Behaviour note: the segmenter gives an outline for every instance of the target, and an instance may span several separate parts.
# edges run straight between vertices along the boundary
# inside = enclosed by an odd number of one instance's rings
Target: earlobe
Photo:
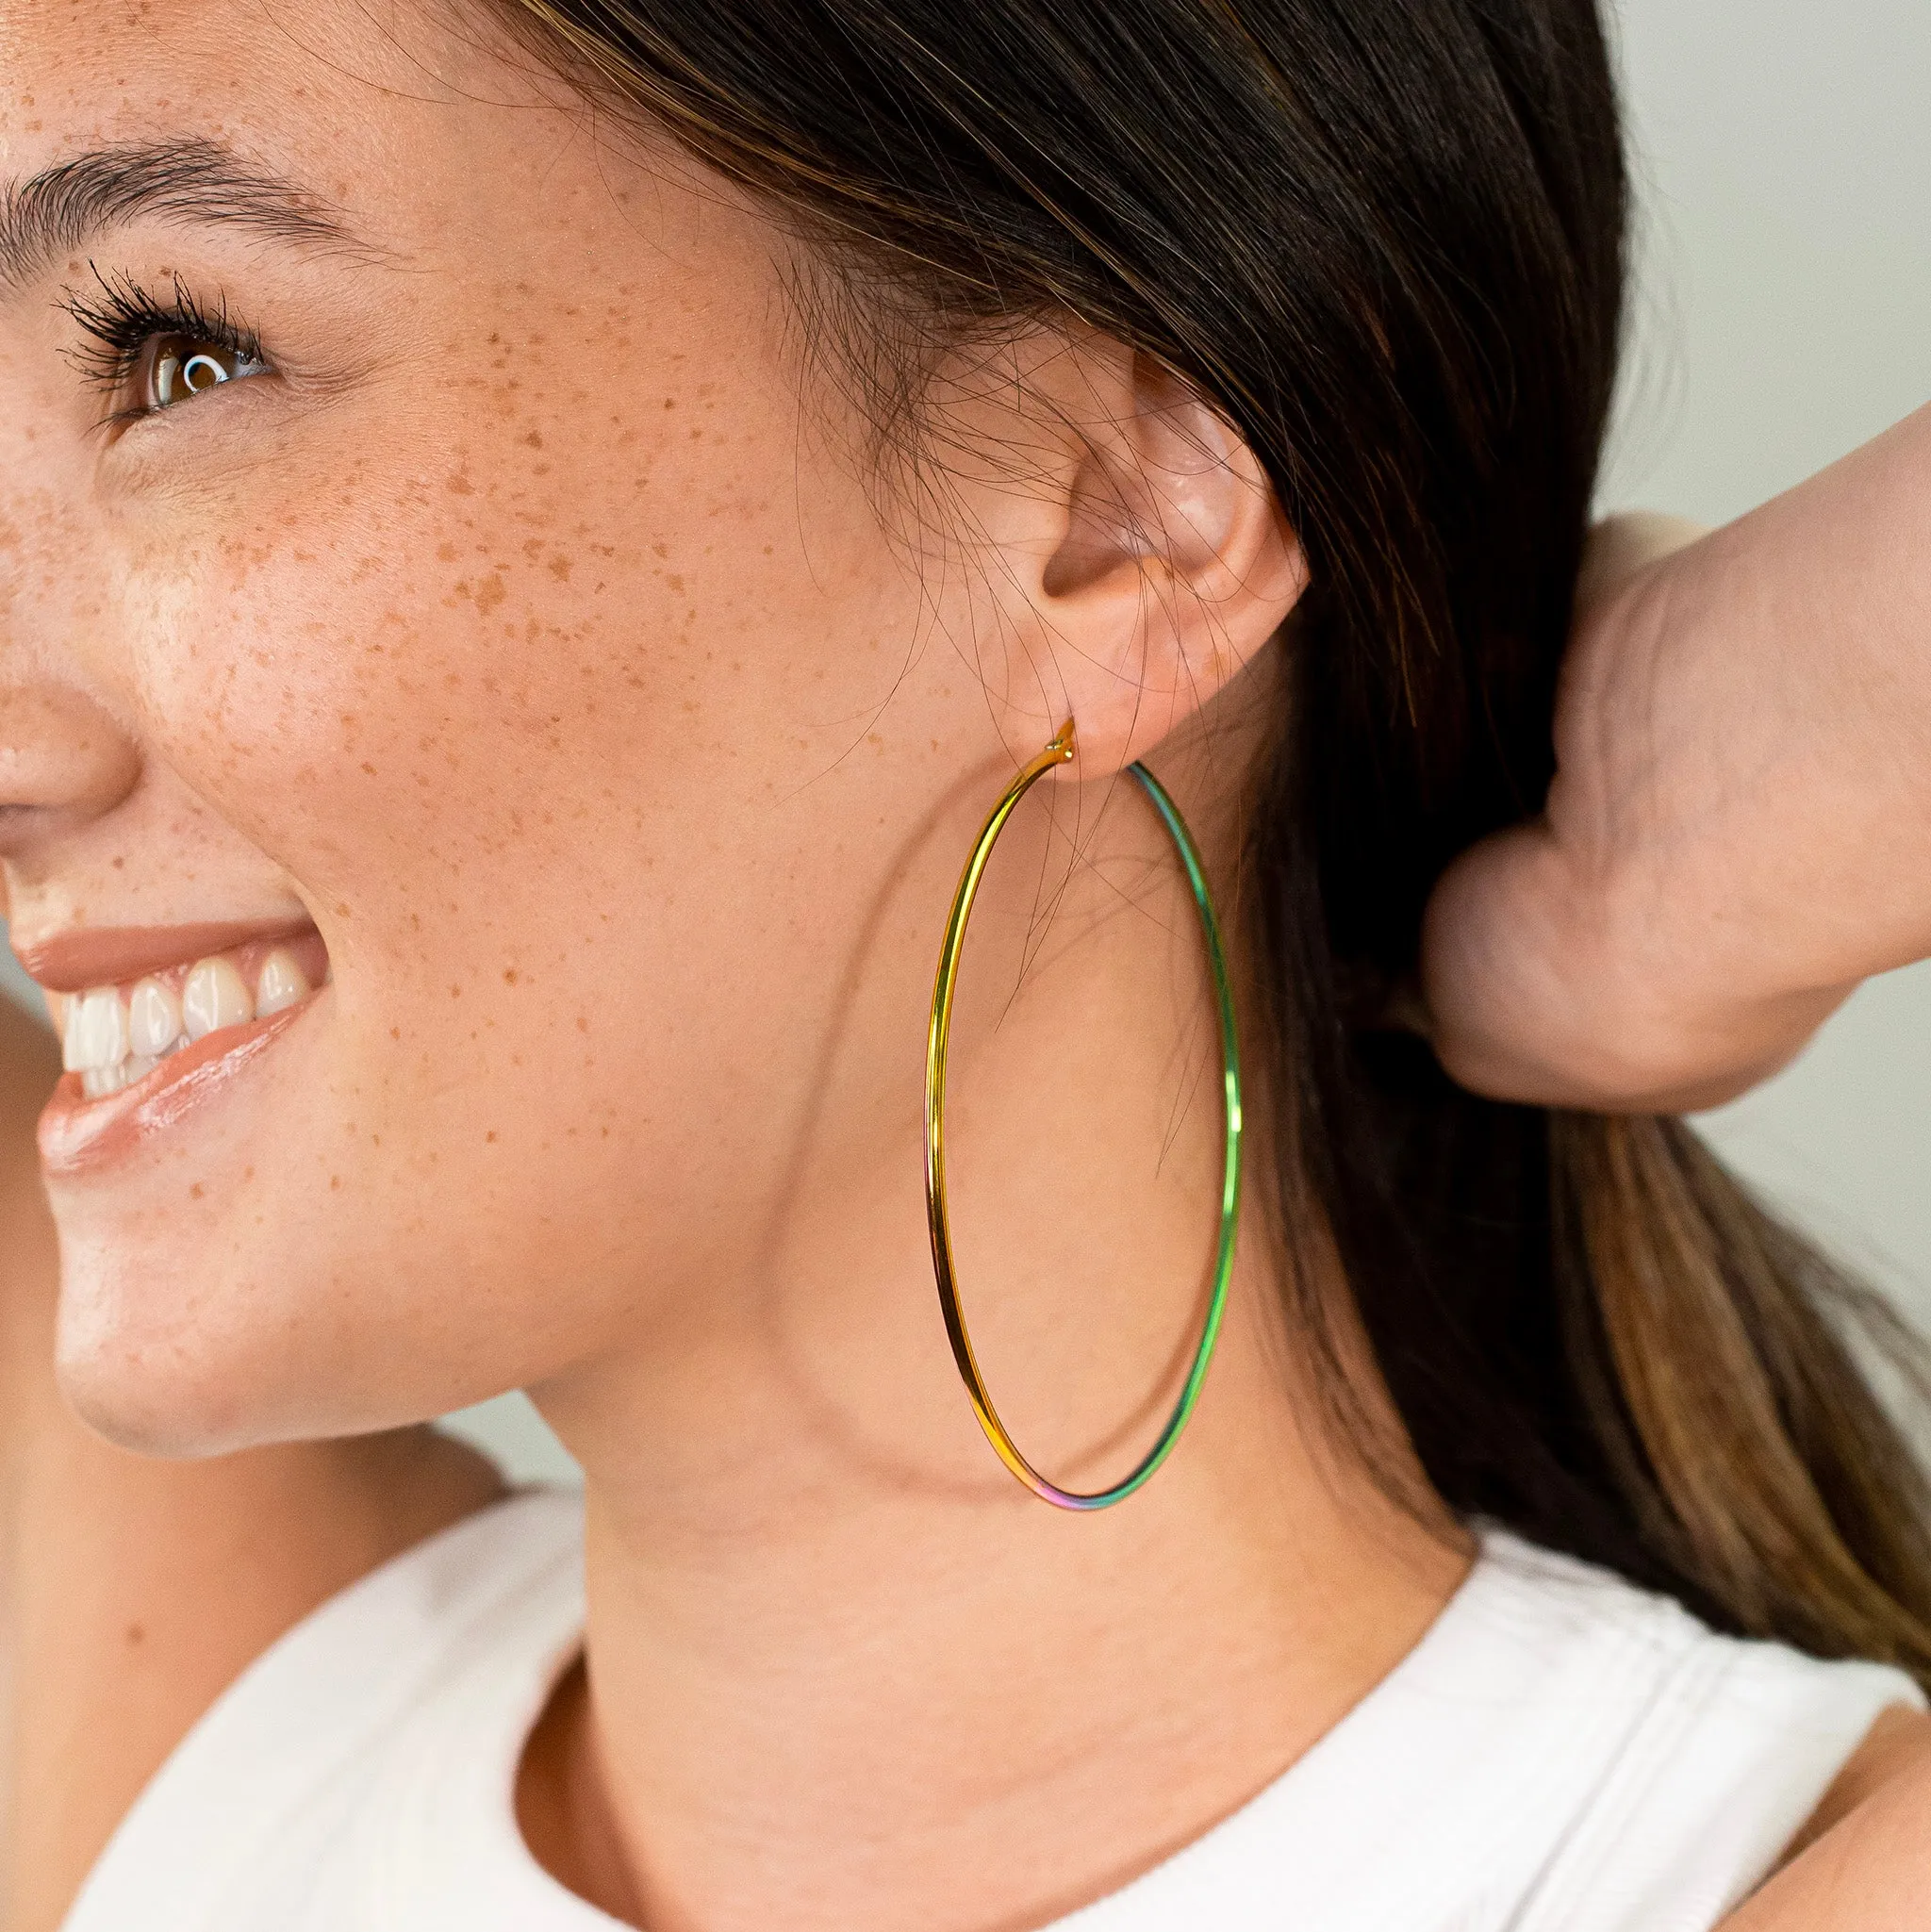
[[[1043,570],[1038,590],[1058,679],[1079,727],[1084,772],[1114,771],[1146,755],[1202,708],[1267,645],[1298,600],[1307,581],[1306,563],[1261,464],[1232,428],[1172,373],[1147,357],[1109,344],[1085,363],[1093,414],[1076,426],[1085,443],[1066,483],[1064,537]]]

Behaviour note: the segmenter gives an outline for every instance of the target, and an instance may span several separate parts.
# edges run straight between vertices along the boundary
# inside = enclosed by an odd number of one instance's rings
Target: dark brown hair
[[[1613,81],[1594,0],[498,0],[568,70],[652,118],[784,215],[930,343],[1003,320],[1075,318],[1170,366],[1227,415],[1264,463],[1312,565],[1267,765],[1256,777],[1246,879],[1250,1038],[1274,1111],[1290,1301],[1341,1420],[1390,1482],[1397,1466],[1343,1366],[1356,1313],[1427,1478],[1446,1503],[1676,1594],[1719,1627],[1900,1662],[1931,1679],[1931,1517],[1922,1474],[1853,1357],[1844,1324],[1901,1344],[1880,1309],[1755,1206],[1680,1123],[1564,1115],[1484,1101],[1452,1086],[1418,1042],[1380,1027],[1391,991],[1413,971],[1422,907],[1445,861],[1478,835],[1539,808],[1552,771],[1551,712],[1615,373],[1623,295],[1626,183]],[[1293,1232],[1330,1229],[1356,1309],[1331,1307]]]

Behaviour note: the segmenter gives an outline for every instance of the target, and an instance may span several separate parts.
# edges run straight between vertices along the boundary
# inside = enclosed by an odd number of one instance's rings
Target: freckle
[[[533,430],[521,439],[527,446],[537,449],[544,448],[543,440],[539,432]]]
[[[459,984],[452,984],[450,991],[452,999],[459,999],[461,996],[461,988]]]
[[[331,1191],[340,1191],[341,1181],[339,1175],[332,1175],[330,1182]]]
[[[464,496],[474,493],[473,487],[465,476],[454,475],[447,479],[445,487],[450,493]]]
[[[575,1023],[579,1031],[586,1033],[589,1030],[589,1024],[586,1017],[579,1016]]]
[[[446,541],[439,546],[437,553],[439,559],[445,562],[454,562],[458,554],[457,547],[452,542]]]
[[[351,909],[347,903],[338,903],[334,908],[334,912],[337,916],[346,919],[351,916]]]
[[[399,1027],[392,1027],[390,1030],[391,1040],[399,1042],[402,1036],[401,1030]]]
[[[503,976],[505,983],[513,986],[519,983],[519,972],[513,968],[505,969]]]
[[[497,1131],[492,1130],[486,1132],[486,1143],[492,1144],[496,1142],[498,1138]]]
[[[365,761],[361,767],[362,771],[371,776],[376,775],[376,768],[371,763]]]
[[[120,870],[124,868],[124,857],[117,856],[111,862],[113,869]]]
[[[144,1642],[145,1636],[144,1627],[137,1622],[128,1625],[125,1631],[125,1642],[130,1646],[139,1646]]]
[[[549,570],[560,581],[568,581],[572,568],[572,561],[569,556],[559,553],[550,558]]]
[[[197,1182],[190,1185],[190,1198],[199,1199],[205,1197],[205,1190],[202,1183]]]

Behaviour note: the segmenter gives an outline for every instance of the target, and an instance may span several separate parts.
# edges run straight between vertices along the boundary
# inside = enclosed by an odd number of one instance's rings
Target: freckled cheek
[[[340,451],[309,470],[303,492],[196,521],[236,532],[213,546],[184,533],[134,573],[147,598],[141,685],[150,737],[217,815],[283,869],[323,916],[350,907],[342,945],[371,944],[394,960],[413,949],[475,956],[490,923],[521,907],[546,909],[558,928],[648,915],[650,891],[718,842],[720,801],[792,794],[842,748],[805,742],[799,725],[829,708],[812,669],[850,634],[839,585],[863,578],[877,533],[863,501],[800,554],[798,507],[772,481],[789,472],[771,462],[719,463],[698,447],[597,453],[575,466],[570,493],[534,474],[527,429],[475,432],[457,457],[412,447],[371,471]]]
[[[420,903],[428,879],[442,890],[458,876],[520,890],[519,871],[570,853],[613,821],[635,830],[701,774],[683,698],[689,673],[673,651],[639,649],[638,633],[663,632],[651,584],[612,586],[548,539],[536,551],[458,542],[433,530],[396,550],[292,547],[212,577],[169,611],[141,669],[148,737],[194,791],[318,900],[367,905]]]

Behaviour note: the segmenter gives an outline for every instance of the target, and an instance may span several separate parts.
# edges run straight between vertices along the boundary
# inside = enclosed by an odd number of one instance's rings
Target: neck
[[[1359,1701],[1416,1642],[1464,1572],[1462,1559],[1311,1455],[1296,1429],[1237,1423],[1279,1367],[1240,1324],[1215,1371],[1215,1399],[1160,1478],[1124,1507],[1098,1517],[1067,1517],[992,1480],[936,1496],[882,1477],[866,1485],[775,1439],[748,1459],[766,1474],[751,1496],[720,1481],[716,1511],[657,1508],[625,1486],[589,1485],[589,1676],[555,1712],[578,1857],[554,1861],[567,1883],[652,1932],[733,1932],[735,1927],[1034,1926],[1111,1890],[1191,1840],[1274,1779]]]
[[[735,1267],[670,1300],[689,1313],[629,1354],[561,1379],[538,1398],[587,1471],[588,1668],[555,1702],[526,1759],[520,1800],[532,1847],[572,1888],[652,1932],[725,1932],[780,1922],[799,1932],[916,1924],[944,1932],[1039,1924],[1120,1884],[1197,1836],[1279,1775],[1411,1649],[1467,1568],[1455,1540],[1393,1508],[1324,1430],[1289,1339],[1263,1214],[1250,1206],[1219,1350],[1190,1429],[1152,1483],[1114,1510],[1070,1515],[1035,1501],[998,1463],[958,1384],[932,1289],[916,1090],[899,1095],[870,1136],[796,1163],[776,1214]],[[961,1015],[949,1123],[961,1289],[999,1409],[1035,1464],[1070,1488],[1104,1488],[1145,1452],[1186,1375],[1203,1311],[1222,1144],[1211,1010],[1190,991],[1201,982],[1192,902],[1121,900],[1117,875],[1067,889],[1045,950],[1004,975],[972,956],[984,1008]],[[1172,863],[1149,827],[1134,878],[1171,882]]]

